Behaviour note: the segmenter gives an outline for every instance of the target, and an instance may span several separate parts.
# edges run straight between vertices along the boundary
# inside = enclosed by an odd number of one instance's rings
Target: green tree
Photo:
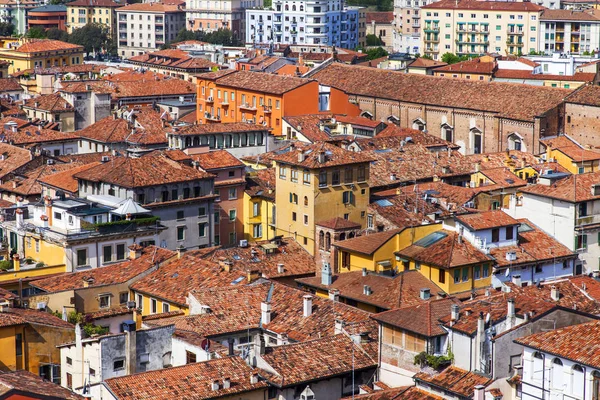
[[[374,34],[370,34],[366,36],[366,45],[369,46],[379,46],[383,45],[383,43],[381,39],[375,35]]]
[[[184,29],[180,30],[172,43],[175,43],[190,40],[197,40],[213,44],[228,46],[238,46],[244,44],[234,37],[232,31],[228,29],[221,28],[213,32],[195,31],[191,31]],[[165,44],[165,48],[169,46],[169,44]]]
[[[110,53],[114,52],[116,46],[114,46],[114,41],[109,38],[107,28],[102,25],[92,23],[76,29],[68,36],[68,42],[71,43],[83,46],[86,53],[90,53],[93,51],[100,51],[103,49]]]
[[[46,38],[46,33],[44,29],[37,27],[32,27],[25,33],[25,37],[30,38]]]
[[[389,54],[386,50],[381,47],[371,49],[367,50],[367,60],[371,60],[387,56]]]
[[[268,9],[272,7],[272,0],[264,0],[263,5],[265,9]]]
[[[456,55],[452,53],[448,52],[443,54],[441,60],[446,63],[448,64],[452,64],[457,63],[460,61],[460,58]]]
[[[433,60],[433,57],[431,55],[427,54],[426,54],[421,57],[428,60]]]
[[[15,30],[15,26],[13,24],[5,22],[0,22],[0,35],[3,36],[9,36],[13,35]]]
[[[69,34],[66,32],[62,30],[56,28],[52,28],[46,31],[46,35],[48,39],[58,40],[62,41],[67,42],[69,38]]]

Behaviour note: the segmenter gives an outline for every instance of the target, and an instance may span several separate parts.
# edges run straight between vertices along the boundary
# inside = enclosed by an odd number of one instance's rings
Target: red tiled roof
[[[550,80],[563,81],[586,82],[593,82],[596,78],[596,73],[576,72],[572,75],[537,74],[532,71],[524,70],[498,69],[494,74],[494,78],[531,80]]]
[[[474,59],[461,62],[440,67],[435,69],[435,73],[442,72],[446,72],[453,73],[451,72],[467,73],[487,75],[492,75],[497,68],[497,64],[495,61],[491,62],[483,62],[480,57]]]
[[[443,400],[442,397],[432,394],[415,386],[409,387],[401,387],[374,391],[370,393],[358,395],[342,398],[342,400]],[[375,384],[380,385],[380,381]]]
[[[246,175],[246,187],[245,192],[251,197],[261,197],[269,201],[275,201],[275,168],[265,168]]]
[[[1,133],[4,137],[4,140],[13,144],[21,146],[33,144],[54,142],[75,141],[79,138],[75,133],[63,132],[49,129],[45,129],[34,125],[27,125],[20,128],[15,132],[11,130],[4,128]]]
[[[316,225],[327,228],[335,230],[339,230],[354,229],[360,228],[360,224],[345,219],[340,217],[336,217],[328,220],[316,222]]]
[[[51,400],[82,400],[85,398],[77,394],[68,389],[64,388],[26,370],[12,371],[0,372],[0,395],[4,398],[15,398],[28,399],[41,398]]]
[[[593,200],[600,198],[592,193],[591,186],[600,183],[600,172],[592,172],[590,173],[572,175],[556,181],[550,185],[539,184],[531,185],[521,189],[521,192],[542,197],[547,197],[574,203]]]
[[[226,168],[236,168],[243,167],[246,165],[243,163],[230,153],[225,150],[217,150],[201,154],[197,154],[190,156],[193,160],[198,162],[201,168],[205,170],[210,172],[212,170]]]
[[[78,181],[74,177],[75,174],[96,166],[100,164],[100,161],[69,168],[68,170],[49,175],[38,180],[39,183],[43,185],[48,185],[60,190],[70,193],[77,193],[78,189]]]
[[[432,60],[421,57],[415,59],[412,63],[408,64],[408,68],[435,68],[447,65],[449,64],[439,61]]]
[[[304,114],[306,115],[292,116],[287,116],[283,118],[288,124],[298,131],[311,142],[324,141],[330,139],[330,135],[328,133],[321,129],[321,125],[324,120],[328,120],[333,116],[329,114]]]
[[[340,249],[370,255],[390,240],[397,234],[403,230],[401,229],[395,229],[387,231],[369,234],[333,243],[334,246]]]
[[[491,112],[501,117],[530,121],[562,103],[564,97],[571,93],[571,90],[497,82],[491,82],[451,79],[414,74],[335,63],[324,68],[312,76],[322,84],[331,86],[352,94],[422,104]],[[474,1],[475,3],[508,4],[534,4],[532,3],[522,3]],[[446,0],[426,6],[431,7],[446,1]]]
[[[16,49],[15,52],[28,53],[34,53],[51,51],[62,50],[77,50],[83,52],[83,46],[78,45],[60,41],[56,40],[46,39],[27,39],[27,41]]]
[[[122,7],[123,3],[112,1],[114,0],[75,0],[67,4],[68,7],[76,6],[81,7]]]
[[[39,181],[41,178],[73,168],[74,165],[62,164],[44,164],[30,171],[23,171],[21,176],[16,176],[0,185],[0,189],[7,192],[18,194],[24,196],[41,195],[42,189]]]
[[[447,298],[445,299],[438,299],[415,305],[411,307],[391,310],[376,314],[372,318],[380,322],[427,337],[446,335],[447,331],[442,328],[439,320],[450,312],[451,306],[460,302],[453,298]],[[416,271],[418,275],[421,272]]]
[[[212,178],[212,175],[196,168],[190,167],[170,159],[162,155],[148,155],[140,158],[122,157],[118,157],[109,162],[103,163],[74,175],[75,178],[94,182],[103,182],[110,183],[124,187],[131,188],[159,185],[171,183],[186,182],[195,180]]]
[[[209,71],[214,67],[218,67],[218,65],[204,58],[191,56],[189,53],[178,49],[168,49],[139,55],[129,58],[129,61],[135,64],[138,63],[144,65],[166,68],[172,68],[194,70],[194,71],[199,69]]]
[[[440,288],[417,271],[413,270],[402,272],[393,277],[369,273],[364,277],[362,271],[355,271],[338,274],[333,276],[331,285],[322,284],[321,276],[295,279],[302,286],[324,290],[339,290],[340,296],[386,309],[405,308],[421,304],[427,301],[420,298],[420,289],[430,289],[432,296],[443,292]],[[372,293],[368,295],[364,294],[363,285],[368,285],[371,289]]]
[[[578,162],[600,160],[600,151],[585,148],[568,136],[564,135],[560,135],[555,137],[540,139],[540,143],[548,148],[558,150],[574,161]]]
[[[185,3],[176,2],[172,1],[173,2],[163,2],[141,3],[136,3],[125,6],[118,9],[118,12],[151,12],[162,13],[185,12]]]
[[[600,368],[600,352],[598,349],[598,345],[600,337],[600,321],[594,321],[592,322],[584,323],[553,330],[546,332],[542,332],[527,336],[515,339],[515,343],[546,353],[563,358],[594,368]]]
[[[555,9],[544,9],[540,17],[540,20],[549,21],[600,21],[600,11],[596,9],[577,10]]]
[[[234,122],[230,123],[220,123],[198,124],[170,129],[170,133],[176,135],[201,135],[208,134],[231,133],[254,132],[264,132],[269,130],[269,128],[259,124],[253,124],[242,122]]]
[[[371,128],[373,129],[377,127],[383,123],[382,121],[372,120],[368,118],[357,116],[351,116],[341,115],[336,117],[337,121],[341,123],[347,123],[347,124]]]
[[[18,79],[10,78],[3,78],[1,79],[0,80],[0,92],[19,91],[23,91],[23,89],[17,80]]]
[[[456,219],[462,224],[471,230],[476,231],[498,227],[518,225],[518,221],[503,211],[499,210],[495,210],[472,214],[468,214],[457,216]]]
[[[391,24],[394,19],[394,13],[392,12],[366,12],[366,23],[370,25],[373,21],[377,24]]]
[[[263,356],[263,360],[275,371],[276,375],[269,374],[266,378],[270,383],[280,387],[287,387],[317,380],[323,380],[355,371],[355,372],[377,368],[377,362],[373,359],[350,338],[343,334],[339,334],[331,337],[304,342],[274,347],[271,352]]]
[[[37,110],[41,110],[55,112],[69,111],[74,112],[74,110],[70,103],[69,103],[57,93],[53,93],[55,94],[44,95],[33,98],[26,100],[23,104],[24,107],[33,108]]]
[[[237,88],[256,92],[273,94],[277,95],[281,95],[313,81],[309,79],[287,76],[270,74],[258,72],[244,71],[237,71],[237,72],[223,76],[217,79],[217,85]],[[198,78],[203,79],[203,74]]]
[[[450,366],[440,373],[436,375],[432,375],[426,372],[417,373],[413,378],[418,382],[432,385],[435,387],[455,393],[462,397],[472,398],[475,386],[481,385],[488,386],[492,381],[492,379],[476,373],[460,369],[454,366]]]
[[[27,324],[36,324],[49,326],[57,328],[74,329],[73,325],[45,311],[21,308],[5,308],[0,314],[0,327]]]
[[[582,86],[573,92],[565,98],[565,103],[570,103],[587,105],[591,106],[600,107],[600,86],[595,85],[591,84],[586,85]]]
[[[372,162],[373,158],[367,156],[360,152],[349,151],[328,143],[320,142],[300,148],[295,147],[286,152],[274,156],[273,159],[280,163],[287,164],[310,169],[322,168]],[[319,162],[319,153],[325,153],[325,158],[324,162]],[[304,155],[303,160],[299,159],[300,153]]]
[[[469,10],[480,10],[503,11],[514,11],[533,12],[546,10],[546,8],[537,4],[528,2],[499,2],[491,1],[469,0],[443,0],[423,6],[424,9],[446,9]]]
[[[158,263],[162,263],[176,254],[169,250],[153,246],[149,246],[143,250],[142,256],[133,260],[129,260],[116,264],[86,271],[77,272],[60,276],[37,280],[30,284],[48,293],[53,293],[68,290],[72,290],[84,288],[84,281],[88,282],[89,287],[97,287],[122,283],[125,283],[151,269]]]
[[[133,400],[175,399],[188,400],[213,399],[217,397],[236,397],[248,392],[261,391],[266,391],[267,383],[263,381],[256,383],[251,383],[250,378],[252,370],[241,357],[225,357],[218,359],[148,372],[139,373],[121,377],[107,379],[105,383],[113,394],[120,400],[128,399]],[[223,378],[230,378],[230,388],[223,388]],[[214,391],[211,386],[214,381],[219,381],[219,389]]]
[[[6,143],[0,143],[0,155],[4,155],[4,159],[0,159],[0,177],[3,177],[28,163],[33,160],[33,156],[30,151],[22,148],[10,145]]]

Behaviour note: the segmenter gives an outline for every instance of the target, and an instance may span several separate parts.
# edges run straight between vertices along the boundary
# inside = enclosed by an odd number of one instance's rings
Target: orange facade
[[[271,128],[273,135],[278,136],[282,134],[282,117],[289,116],[319,113],[318,99],[319,91],[318,81],[310,81],[303,85],[282,94],[276,94],[253,91],[219,85],[212,80],[204,80],[198,77],[198,91],[197,95],[198,103],[198,121],[202,123],[221,122],[251,122],[265,125]]]

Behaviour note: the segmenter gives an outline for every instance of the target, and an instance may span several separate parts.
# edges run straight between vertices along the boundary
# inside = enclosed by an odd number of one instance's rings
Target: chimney
[[[251,373],[250,378],[250,383],[253,384],[257,384],[258,382],[258,374],[256,373]]]
[[[518,287],[520,287],[522,286],[521,275],[517,274],[512,276],[512,283]]]
[[[285,271],[285,267],[283,263],[278,263],[277,266],[277,270],[278,274],[283,274]]]
[[[233,338],[229,338],[228,341],[228,356],[234,356],[234,343],[235,343]]]
[[[476,385],[474,388],[474,393],[473,400],[485,400],[485,386],[481,385]]]
[[[15,272],[20,271],[20,258],[19,254],[14,254],[13,257],[13,269]]]
[[[211,384],[211,387],[212,391],[218,391],[220,386],[218,380],[213,380]]]
[[[451,318],[454,322],[455,321],[459,320],[460,315],[459,310],[459,306],[456,304],[452,304],[451,307]]]
[[[261,302],[261,324],[264,325],[269,324],[271,321],[271,304],[268,302]]]
[[[42,227],[44,228],[48,228],[49,226],[49,217],[46,215],[41,215],[40,218],[42,222]]]
[[[559,301],[560,297],[559,289],[555,286],[552,286],[551,289],[551,299],[554,301]]]
[[[303,296],[303,315],[304,317],[308,317],[312,315],[312,296],[310,295],[307,295]]]
[[[24,215],[23,217],[24,211],[20,208],[19,208],[15,211],[16,217],[16,224],[17,228],[19,228],[23,226],[24,220]]]
[[[231,379],[229,377],[225,377],[224,379],[223,377],[223,389],[229,389],[231,385]]]
[[[367,276],[367,268],[362,268],[362,275],[363,277]]]
[[[482,355],[485,339],[485,321],[483,312],[480,312],[479,317],[477,321],[476,351],[476,365],[482,365],[483,359]]]
[[[176,248],[177,253],[177,259],[181,259],[183,255],[183,254],[186,250],[184,246],[183,245],[181,245]]]
[[[420,297],[422,300],[426,300],[430,299],[431,295],[430,289],[428,288],[423,288],[421,289],[420,290]]]
[[[329,290],[328,295],[329,293],[329,299],[333,301],[339,301],[339,293],[340,293],[338,289],[331,289],[333,290]]]
[[[135,243],[128,247],[129,249],[129,256],[130,260],[134,260],[142,256],[142,249],[143,249],[140,244]]]
[[[324,151],[320,151],[318,155],[318,162],[321,163],[325,163],[326,160],[326,156]]]
[[[372,294],[372,290],[370,286],[368,285],[363,285],[363,294],[368,296]]]
[[[136,347],[137,346],[136,339],[136,333],[137,325],[135,321],[126,321],[123,323],[123,327],[126,334],[126,344],[125,348],[126,356],[126,362],[127,374],[132,374],[136,373],[136,364],[137,360]]]
[[[491,291],[489,287],[485,289],[485,296],[488,297],[491,295]]]
[[[298,162],[304,162],[305,158],[305,155],[301,150],[298,154]]]
[[[476,163],[475,164],[475,172],[480,172],[481,168],[481,164],[482,163],[478,162]]]
[[[514,318],[516,315],[515,306],[515,302],[514,298],[511,298],[507,300],[507,318]]]
[[[324,263],[322,269],[321,284],[324,285],[328,286],[332,284],[332,272],[329,263]]]
[[[45,210],[45,215],[47,216],[48,220],[48,226],[52,226],[52,200],[49,196],[45,196],[44,198]]]
[[[136,304],[136,308],[133,309],[132,318],[136,325],[136,330],[141,329],[142,327],[142,314],[138,312],[138,309],[141,309],[141,305],[140,304]]]
[[[334,335],[336,335],[344,332],[344,321],[336,318],[334,321]]]
[[[68,321],[68,315],[67,311],[66,306],[63,306],[62,311],[62,317],[63,321]]]

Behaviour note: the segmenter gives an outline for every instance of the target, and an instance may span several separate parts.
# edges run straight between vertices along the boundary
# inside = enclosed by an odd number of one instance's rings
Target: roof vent
[[[304,152],[300,151],[302,152],[298,153],[298,162],[304,162],[305,158],[305,156]]]
[[[279,263],[278,265],[277,263],[277,271],[280,275],[281,274],[285,272],[284,264],[283,263]]]
[[[551,299],[554,301],[559,301],[560,297],[560,293],[558,288],[556,286],[552,286],[551,289]]]
[[[371,287],[368,285],[364,285],[363,288],[363,294],[368,296],[372,294],[373,293]]]
[[[517,258],[516,251],[508,251],[507,253],[506,251],[505,257],[507,261],[512,262],[516,261]]]
[[[430,299],[431,295],[430,289],[428,288],[423,288],[421,289],[420,290],[420,298],[424,300],[426,300]]]
[[[213,380],[211,386],[212,391],[216,391],[219,390],[220,384],[219,386],[219,381],[217,380]]]
[[[108,162],[109,161],[109,157],[107,156],[102,156],[101,158],[101,162],[104,163]]]

